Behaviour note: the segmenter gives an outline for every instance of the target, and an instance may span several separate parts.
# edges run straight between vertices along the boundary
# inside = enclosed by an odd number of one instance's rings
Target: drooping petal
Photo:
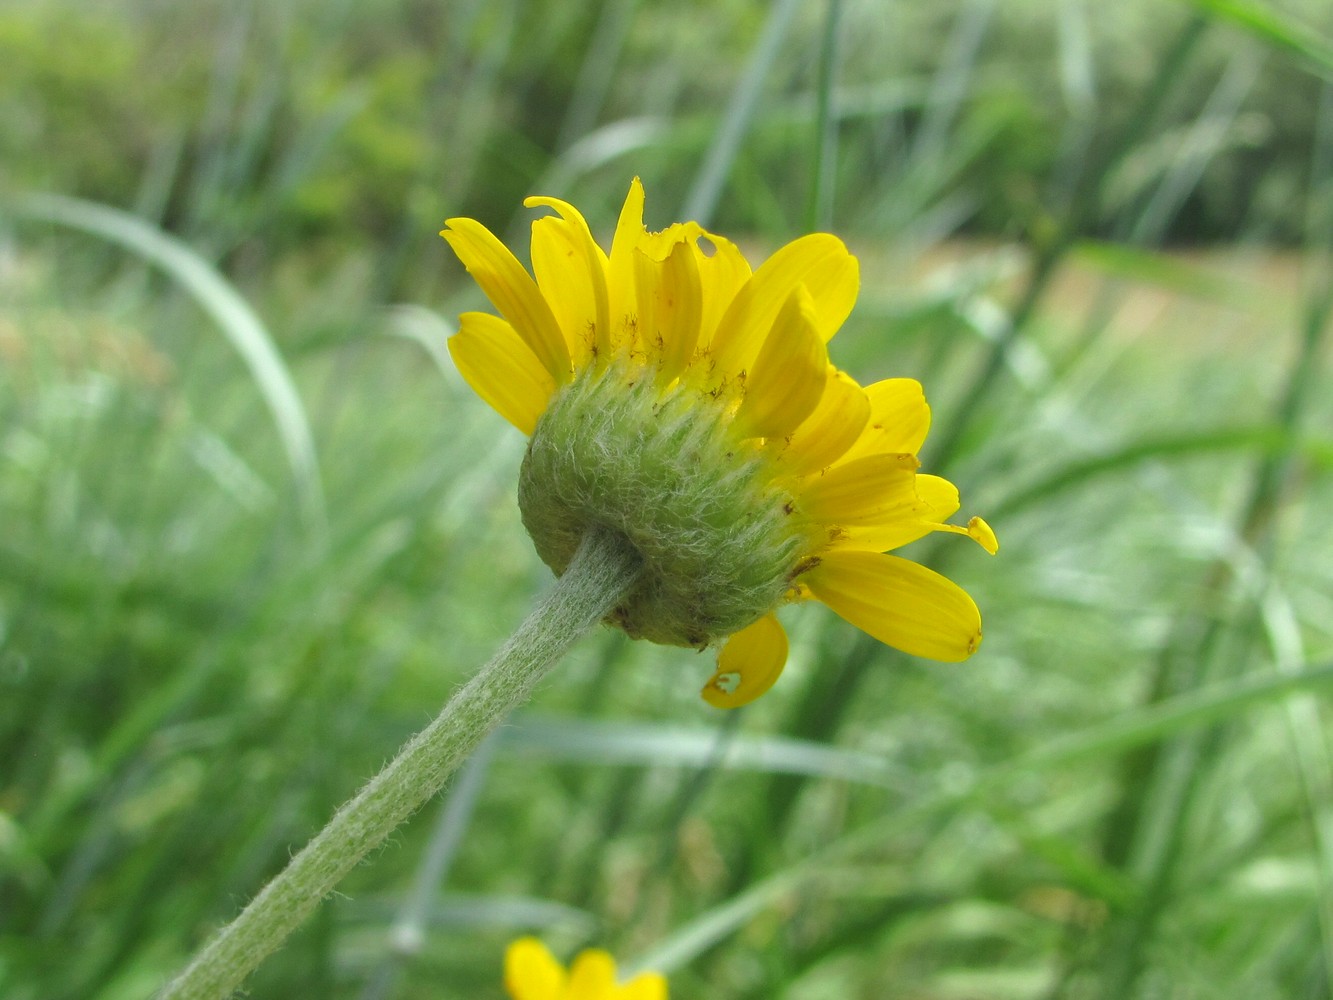
[[[580,953],[570,967],[567,995],[576,1000],[614,1000],[616,989],[614,960],[610,954],[599,949],[589,949]]]
[[[514,1000],[552,1000],[564,996],[566,974],[544,944],[535,938],[525,937],[516,940],[509,945],[505,955],[504,980],[506,989]]]
[[[924,509],[891,512],[873,522],[847,527],[833,543],[833,547],[883,552],[898,548],[933,532],[946,532],[968,536],[993,556],[998,550],[998,541],[989,524],[979,517],[972,517],[964,527],[946,523],[946,519],[956,512],[959,506],[958,490],[950,481],[935,476],[916,475],[915,487]]]
[[[967,533],[990,554],[994,555],[998,553],[999,542],[992,528],[985,520],[978,516],[973,516],[967,524]]]
[[[682,372],[693,355],[699,331],[699,318],[702,304],[699,276],[692,249],[688,243],[676,243],[665,259],[660,262],[641,252],[635,254],[640,341],[646,355],[657,358],[661,383],[668,383]]]
[[[642,973],[621,987],[615,1000],[667,1000],[668,996],[666,978],[660,974],[656,973]]]
[[[784,304],[744,384],[744,396],[734,418],[740,437],[780,438],[794,431],[815,409],[824,391],[828,366],[827,349],[815,330],[814,303],[804,285],[799,285]]]
[[[644,191],[638,176],[633,179],[619,217],[608,260],[609,327],[607,340],[597,344],[599,356],[609,359],[627,336],[632,336],[638,320],[634,256],[636,248],[646,232],[643,222]]]
[[[442,234],[487,296],[557,382],[567,382],[571,374],[571,356],[563,334],[537,284],[508,249],[490,231],[474,220],[463,218],[448,219]]]
[[[964,526],[942,523],[932,523],[926,526],[926,531],[937,531],[957,534],[969,537],[976,542],[991,555],[995,555],[998,551],[998,540],[988,523],[979,517],[974,517]]]
[[[894,556],[870,552],[833,550],[825,553],[819,564],[801,577],[816,597],[849,622],[882,642],[911,654],[941,661],[961,661],[975,652],[981,641],[981,621],[978,609],[966,592],[943,576],[916,563]]]
[[[802,513],[813,521],[833,525],[865,525],[905,518],[919,518],[928,508],[920,499],[914,487],[916,460],[912,455],[877,454],[839,465],[806,480],[799,492],[797,504]]]
[[[535,220],[533,224],[531,253],[534,273],[543,296],[550,305],[570,347],[576,368],[586,362],[591,346],[596,343],[596,331],[606,329],[608,324],[607,257],[595,242],[584,218],[572,205],[554,198],[533,196],[524,200],[525,207],[550,207],[559,214]]]
[[[837,549],[852,549],[878,553],[888,552],[917,540],[939,529],[940,523],[920,518],[893,520],[888,523],[847,527],[831,546]]]
[[[739,290],[717,326],[710,348],[718,379],[729,377],[748,368],[757,354],[780,308],[798,285],[805,284],[811,291],[815,306],[816,331],[826,343],[841,325],[854,304],[859,284],[857,263],[840,240],[828,234],[812,234],[787,244],[766,261]]]
[[[842,549],[857,549],[875,552],[885,552],[893,550],[934,532],[952,533],[970,537],[992,556],[998,552],[998,540],[989,525],[980,517],[972,517],[965,527],[927,519],[893,521],[883,524],[848,528],[832,543],[832,547]]]
[[[816,409],[790,436],[779,458],[793,474],[802,475],[816,472],[832,464],[856,441],[869,418],[870,402],[864,391],[856,381],[841,371],[830,368],[824,390]]]
[[[538,419],[545,410],[556,388],[556,382],[510,325],[502,319],[487,313],[469,312],[460,316],[460,330],[447,341],[450,354],[463,377],[483,400],[526,435],[532,435]]]
[[[959,509],[959,496],[957,488],[948,480],[932,475],[918,474],[915,478],[915,490],[925,509],[913,510],[906,516],[881,518],[878,522],[851,527],[833,544],[840,548],[853,548],[885,553],[939,530],[959,530],[943,523]]]
[[[770,614],[730,636],[719,653],[716,672],[700,692],[704,700],[716,708],[735,708],[749,703],[770,689],[784,668],[788,653],[788,643],[785,631],[774,615]]]

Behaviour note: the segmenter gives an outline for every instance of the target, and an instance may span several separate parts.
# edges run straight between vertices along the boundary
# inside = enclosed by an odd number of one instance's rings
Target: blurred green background
[[[794,650],[780,685],[751,709],[720,715],[697,698],[712,660],[602,632],[583,644],[438,803],[418,814],[249,984],[254,998],[497,998],[504,943],[537,931],[563,956],[591,942],[668,972],[679,1000],[1074,1000],[1078,998],[1329,998],[1333,976],[1333,787],[1327,695],[1333,678],[1333,400],[1327,343],[1333,299],[1333,28],[1326,0],[799,1],[285,0],[274,4],[27,0],[0,6],[0,995],[10,1000],[148,997],[500,643],[549,580],[521,528],[512,492],[524,441],[461,383],[443,348],[455,315],[481,300],[436,234],[446,216],[471,215],[525,248],[524,194],[552,194],[579,204],[604,241],[632,176],[645,179],[650,227],[696,217],[762,256],[813,227],[838,232],[862,259],[863,295],[832,356],[860,380],[917,376],[935,407],[923,468],[950,476],[1001,536],[998,558],[951,538],[908,551],[962,583],[984,609],[987,643],[966,665],[918,662],[871,642],[818,606],[784,611]]]

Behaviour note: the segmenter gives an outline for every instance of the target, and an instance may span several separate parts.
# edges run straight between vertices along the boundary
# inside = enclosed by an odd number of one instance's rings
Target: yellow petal
[[[914,487],[916,460],[912,455],[887,455],[877,454],[838,465],[803,482],[798,491],[797,506],[805,516],[816,522],[840,526],[877,524],[896,519],[919,519],[928,509],[920,499]]]
[[[616,987],[614,959],[607,952],[597,949],[588,949],[578,955],[570,968],[567,995],[572,1000],[614,1000]]]
[[[717,671],[701,691],[703,699],[716,708],[735,708],[749,703],[770,689],[782,671],[788,655],[788,643],[786,634],[776,617],[770,614],[730,636],[719,653]]]
[[[992,555],[1000,550],[1000,544],[990,526],[976,516],[965,525],[945,524],[944,519],[958,510],[958,489],[948,480],[935,476],[916,476],[917,495],[928,509],[923,512],[889,512],[875,522],[847,527],[833,543],[833,548],[855,548],[873,552],[886,552],[937,531],[951,532],[955,535],[966,535]]]
[[[985,521],[978,517],[972,517],[966,526],[961,526],[944,523],[933,523],[926,525],[925,530],[921,534],[936,531],[958,534],[970,537],[991,555],[995,555],[998,551],[998,541],[993,531]]]
[[[668,1000],[667,980],[659,973],[643,973],[621,987],[615,1000]]]
[[[930,426],[930,410],[919,382],[909,378],[897,378],[880,381],[865,388],[871,403],[871,416],[860,438],[844,457],[844,461],[878,452],[908,453],[915,454],[920,450]]]
[[[703,302],[700,318],[699,349],[708,348],[713,339],[719,322],[731,305],[737,294],[750,278],[753,271],[737,246],[723,237],[705,232],[701,235],[712,247],[712,253],[706,253],[697,240],[694,244],[694,255],[700,278]]]
[[[975,603],[960,587],[934,571],[899,557],[871,552],[834,550],[825,553],[820,563],[801,577],[816,597],[830,607],[835,613],[878,640],[911,654],[942,661],[960,661],[975,652],[981,641],[981,618]]]
[[[953,533],[970,537],[992,556],[998,552],[998,540],[989,525],[980,517],[973,517],[965,527],[926,519],[896,521],[884,524],[848,528],[831,546],[840,549],[857,549],[875,552],[886,552],[907,544],[933,532]]]
[[[780,457],[785,466],[798,476],[813,473],[832,464],[857,440],[869,418],[870,402],[864,391],[855,380],[841,371],[831,368],[823,393],[815,410],[790,436]]]
[[[556,382],[510,325],[502,319],[486,313],[470,312],[461,315],[459,332],[447,340],[449,352],[463,377],[482,399],[525,434],[530,436],[556,388]]]
[[[817,333],[825,343],[842,324],[854,304],[859,284],[857,263],[840,240],[828,234],[811,234],[786,245],[766,261],[739,290],[717,326],[710,348],[719,380],[748,368],[758,352],[780,309],[798,285],[805,283],[814,301]]]
[[[884,519],[877,523],[851,527],[833,544],[839,548],[854,548],[877,552],[885,552],[900,547],[938,530],[963,531],[942,523],[959,509],[959,496],[957,488],[949,481],[937,476],[918,474],[915,478],[915,490],[925,509],[907,518]]]
[[[550,207],[559,214],[535,220],[533,224],[531,252],[534,273],[543,296],[550,306],[571,350],[576,366],[585,363],[592,345],[596,343],[596,332],[608,327],[607,257],[594,241],[584,218],[571,204],[550,197],[528,197],[523,203],[528,207]]]
[[[972,517],[967,524],[967,533],[991,555],[997,554],[999,546],[998,540],[993,530],[985,520],[979,517]]]
[[[843,534],[831,544],[833,548],[861,550],[876,553],[888,552],[917,540],[939,529],[939,523],[922,519],[897,520],[888,524],[854,526],[847,528]]]
[[[816,334],[813,302],[805,286],[799,285],[791,294],[780,312],[744,384],[744,398],[734,417],[740,437],[779,438],[793,432],[814,410],[822,396],[827,379],[828,359],[825,344]]]
[[[918,495],[930,508],[932,516],[937,520],[942,521],[956,513],[960,506],[959,491],[953,483],[941,477],[925,474],[917,474],[915,485]]]
[[[609,359],[626,338],[632,335],[637,323],[637,306],[634,251],[646,233],[643,223],[644,191],[639,178],[635,176],[621,211],[613,238],[608,264],[609,325],[607,339],[598,341],[599,356]]]
[[[513,255],[492,233],[474,219],[456,218],[446,221],[447,229],[441,232],[487,296],[556,380],[561,383],[570,380],[571,358],[567,344],[551,310],[535,282]]]
[[[564,971],[545,946],[536,938],[526,937],[512,942],[506,951],[504,976],[505,986],[513,1000],[560,1000],[564,995],[566,976]]]
[[[647,356],[657,358],[662,384],[668,383],[682,372],[693,356],[699,330],[699,317],[702,303],[699,276],[691,245],[677,242],[666,258],[658,262],[642,251],[635,254],[640,343]]]
[[[660,262],[666,259],[678,244],[694,242],[703,234],[703,230],[694,222],[672,224],[660,232],[649,232],[645,230],[636,241],[635,249],[646,254],[653,259]]]

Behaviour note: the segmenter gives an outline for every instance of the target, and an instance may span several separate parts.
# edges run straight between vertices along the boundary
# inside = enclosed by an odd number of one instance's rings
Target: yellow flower
[[[621,985],[617,985],[615,964],[611,956],[601,950],[586,950],[577,956],[568,972],[558,963],[547,948],[534,937],[517,939],[508,948],[505,960],[505,986],[513,1000],[667,1000],[668,993],[665,978],[655,973],[644,973]]]
[[[532,223],[532,276],[480,222],[449,219],[442,234],[501,315],[466,312],[448,346],[460,372],[481,397],[530,438],[518,489],[524,522],[544,562],[562,574],[585,531],[594,526],[619,533],[644,561],[642,580],[609,619],[634,637],[699,648],[721,644],[716,670],[702,692],[718,708],[744,705],[771,687],[787,660],[787,638],[773,611],[784,602],[814,598],[874,637],[911,654],[947,661],[964,660],[981,642],[980,613],[965,591],[932,570],[887,552],[936,530],[965,534],[995,553],[995,535],[979,517],[962,526],[945,523],[959,508],[958,490],[948,481],[916,471],[931,415],[919,383],[896,377],[864,387],[829,363],[826,346],[853,308],[859,285],[858,262],[832,234],[811,234],[785,245],[754,272],[734,244],[688,221],[651,234],[642,223],[644,192],[636,177],[620,215],[609,254],[602,251],[575,207],[553,198],[531,197],[524,204],[555,210]]]

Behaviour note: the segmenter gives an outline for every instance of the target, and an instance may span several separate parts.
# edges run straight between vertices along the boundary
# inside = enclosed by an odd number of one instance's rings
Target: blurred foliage
[[[721,718],[696,697],[710,661],[601,634],[581,646],[505,733],[465,812],[467,835],[403,938],[438,830],[435,805],[407,825],[250,984],[253,997],[496,997],[504,941],[537,928],[563,953],[593,940],[628,959],[670,946],[674,996],[730,1000],[1121,1000],[1169,997],[1326,1000],[1333,968],[1333,850],[1328,711],[1333,417],[1326,338],[1333,301],[1329,93],[1308,62],[1187,4],[962,0],[932,4],[846,0],[838,37],[833,222],[861,257],[863,295],[832,356],[862,381],[907,374],[925,382],[936,419],[922,462],[960,483],[968,512],[992,516],[1004,547],[993,561],[970,545],[923,547],[915,554],[964,583],[986,613],[987,644],[964,668],[918,663],[863,639],[819,608],[788,608],[793,660],[777,689],[743,714]],[[533,191],[571,198],[604,236],[633,173],[645,176],[650,225],[676,219],[776,5],[726,0],[201,3],[30,1],[0,7],[0,944],[4,1000],[122,1000],[149,995],[498,644],[548,579],[522,531],[511,489],[523,442],[461,384],[442,347],[467,284],[435,233],[445,216],[474,215],[502,234]],[[246,293],[284,357],[316,444],[327,519],[306,517],[264,394],[202,302],[126,247],[9,211],[29,189],[105,201],[171,233]],[[801,230],[813,180],[816,58],[825,4],[799,4],[728,177],[714,225],[744,239],[753,260]],[[1263,9],[1326,31],[1325,0],[1292,0]]]
[[[246,248],[264,258],[313,241],[363,245],[390,256],[449,214],[505,215],[562,154],[562,132],[575,116],[594,126],[644,116],[681,121],[709,115],[725,102],[743,52],[761,26],[761,6],[737,1],[686,4],[613,0],[600,7],[546,2],[432,4],[402,0],[363,3],[188,4],[124,0],[90,7],[67,0],[32,0],[0,9],[0,150],[10,186],[55,190],[136,209],[224,255]],[[839,224],[884,219],[872,210],[886,174],[914,179],[904,155],[932,122],[932,106],[956,98],[957,128],[936,198],[966,193],[962,223],[970,232],[1014,235],[1061,206],[1041,203],[1041,193],[1071,151],[1058,138],[1071,120],[1101,135],[1112,131],[1189,8],[1145,0],[1116,4],[973,1],[959,4],[848,4],[840,68]],[[1293,60],[1269,60],[1167,236],[1176,241],[1224,240],[1257,226],[1281,241],[1297,238],[1302,222],[1291,193],[1303,185],[1318,80]],[[809,178],[804,160],[787,155],[793,131],[807,128],[820,4],[801,10],[739,171],[765,177],[774,204],[801,205]],[[1221,25],[1175,88],[1167,121],[1185,127],[1235,58],[1265,60]],[[707,131],[674,129],[651,149],[653,179],[668,201],[677,200]],[[578,89],[592,57],[588,41],[620,7],[627,25],[607,48],[614,76],[603,101]],[[720,221],[735,228],[770,222],[742,196],[727,204]],[[1322,8],[1319,0],[1289,0],[1295,14],[1313,23]],[[1088,234],[1110,235],[1111,218],[1089,219]]]

